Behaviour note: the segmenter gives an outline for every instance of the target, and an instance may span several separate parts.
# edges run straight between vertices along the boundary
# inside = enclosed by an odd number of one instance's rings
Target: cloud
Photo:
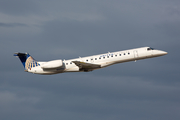
[[[34,104],[38,102],[39,102],[39,98],[35,97],[29,97],[31,96],[24,97],[26,96],[20,97],[18,96],[14,93],[9,92],[7,91],[3,91],[2,93],[2,90],[0,94],[1,98],[0,96],[1,105],[5,106],[9,106],[7,105],[12,104],[10,105],[18,103],[19,104],[20,104],[24,102],[26,102]]]
[[[178,56],[179,40],[179,9],[178,5],[179,1],[154,1],[145,1],[139,0],[135,2],[123,0],[101,1],[96,0],[90,1],[85,1],[81,0],[71,1],[64,0],[60,1],[55,0],[49,1],[24,1],[20,0],[14,1],[0,1],[0,52],[1,56],[0,69],[0,119],[36,120],[61,119],[76,119],[97,120],[101,119],[108,120],[114,120],[118,119],[129,120],[133,119],[140,120],[162,119],[164,120],[180,118],[179,113],[180,104],[179,89],[180,84],[179,79],[179,63],[180,57]],[[135,62],[131,62],[114,65],[103,69],[85,73],[66,73],[48,76],[36,75],[25,72],[20,60],[13,56],[13,52],[29,52],[37,61],[46,61],[56,59],[68,59],[110,52],[140,47],[148,46],[168,52],[168,55],[156,58],[148,59]]]
[[[15,16],[26,16],[30,14],[37,14],[40,10],[38,6],[38,2],[27,0],[28,1],[18,0],[15,1],[11,0],[1,0],[0,3],[0,9],[1,13],[2,13]]]
[[[19,23],[0,23],[0,27],[12,27],[23,26],[27,26],[27,25]]]

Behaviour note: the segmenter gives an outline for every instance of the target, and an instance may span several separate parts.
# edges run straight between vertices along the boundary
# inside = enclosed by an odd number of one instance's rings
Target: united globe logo
[[[31,67],[32,68],[40,65],[30,56],[29,56],[26,61],[25,67],[27,71],[29,68],[31,71]]]

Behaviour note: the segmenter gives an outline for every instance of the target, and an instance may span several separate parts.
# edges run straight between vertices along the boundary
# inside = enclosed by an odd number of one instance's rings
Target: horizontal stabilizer
[[[25,56],[29,53],[14,53],[14,56]]]

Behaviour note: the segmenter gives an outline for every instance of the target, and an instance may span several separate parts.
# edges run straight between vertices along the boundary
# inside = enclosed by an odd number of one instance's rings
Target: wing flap
[[[92,69],[101,68],[101,65],[89,63],[87,63],[79,61],[71,61],[74,63],[81,69]]]

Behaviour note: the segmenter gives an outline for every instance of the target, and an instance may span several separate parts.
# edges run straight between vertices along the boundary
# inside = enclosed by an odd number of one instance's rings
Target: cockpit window
[[[155,49],[150,47],[146,49],[149,51],[149,50],[153,50]]]

